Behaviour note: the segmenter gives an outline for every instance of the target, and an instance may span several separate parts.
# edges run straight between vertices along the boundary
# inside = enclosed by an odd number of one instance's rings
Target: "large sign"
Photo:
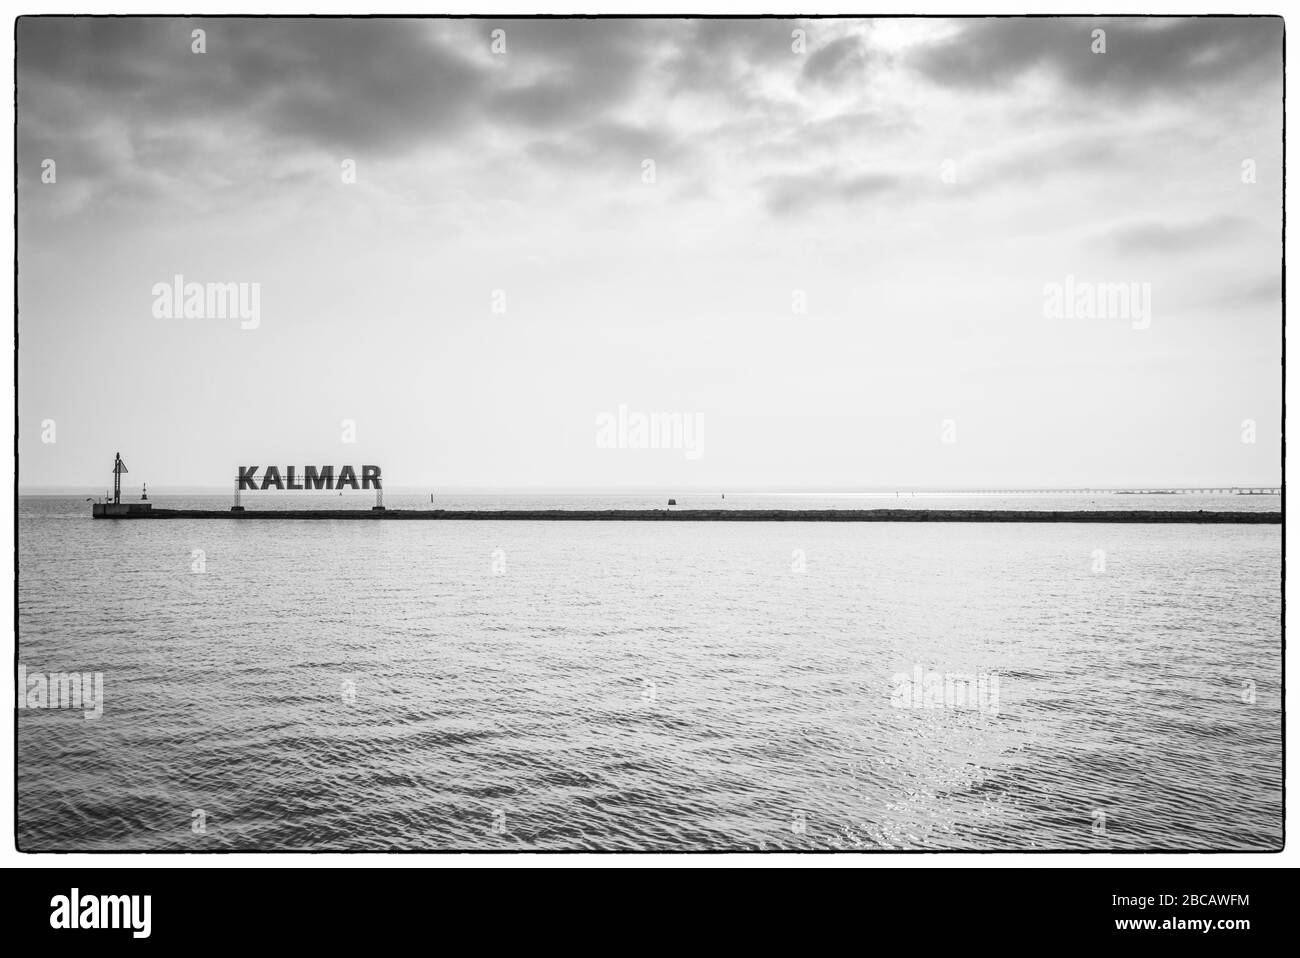
[[[295,466],[286,466],[283,472],[276,466],[266,466],[259,482],[257,472],[261,466],[239,466],[238,490],[308,490],[319,489],[340,490],[348,487],[354,490],[382,489],[380,466],[361,465],[359,481],[355,468],[349,465],[341,466],[336,475],[334,466],[305,466],[300,473]]]

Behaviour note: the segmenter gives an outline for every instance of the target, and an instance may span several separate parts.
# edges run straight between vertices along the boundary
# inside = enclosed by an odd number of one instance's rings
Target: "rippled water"
[[[73,710],[25,709],[19,713],[18,837],[22,850],[137,849],[1233,849],[1277,848],[1281,841],[1280,528],[1276,526],[622,523],[92,522],[81,498],[24,497],[19,508],[21,662],[30,672],[103,672],[104,715],[89,721]],[[916,670],[997,676],[997,708],[899,708],[895,676]]]

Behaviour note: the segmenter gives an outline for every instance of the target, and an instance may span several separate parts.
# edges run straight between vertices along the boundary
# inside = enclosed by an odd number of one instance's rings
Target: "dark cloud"
[[[371,19],[25,18],[18,24],[19,171],[36,170],[44,157],[58,157],[61,171],[94,193],[97,202],[165,186],[177,176],[257,155],[285,159],[304,149],[370,162],[390,158],[430,144],[463,144],[478,130],[522,148],[540,134],[539,152],[568,153],[582,166],[598,162],[603,154],[664,150],[662,139],[627,122],[621,114],[640,88],[666,35],[680,26],[667,21],[581,20],[472,21]],[[498,58],[489,52],[493,30],[506,32],[506,53]],[[206,53],[191,52],[191,30],[206,30]],[[219,152],[238,147],[243,154],[221,157]]]
[[[569,20],[80,18],[24,17],[17,24],[18,149],[21,180],[47,156],[59,158],[60,173],[101,198],[190,184],[220,182],[228,168],[243,170],[229,181],[246,185],[248,164],[266,161],[265,181],[295,169],[319,169],[319,153],[372,163],[439,143],[458,150],[490,149],[504,170],[517,156],[549,167],[547,175],[581,177],[638,168],[642,158],[654,158],[682,189],[707,190],[705,179],[730,163],[743,161],[761,202],[779,216],[828,201],[851,203],[891,194],[902,182],[890,173],[854,174],[837,165],[847,149],[887,145],[889,138],[932,128],[923,109],[903,98],[885,105],[866,97],[827,97],[866,72],[892,66],[870,50],[870,23],[844,20],[752,19]],[[1157,89],[1181,93],[1202,84],[1230,95],[1249,79],[1280,78],[1280,18],[1142,19],[1010,19],[959,20],[954,34],[907,55],[906,63],[938,83],[963,91],[1002,87],[1032,70],[1045,70],[1080,89],[1127,95]],[[1025,136],[970,171],[956,155],[965,190],[1042,181],[1124,161],[1137,145],[1094,135],[1096,118],[1112,111],[1113,96],[1059,97],[1053,105],[1089,134],[1037,142]],[[1061,114],[1008,122],[1022,129],[1062,127]],[[1107,29],[1107,54],[1090,53],[1090,30]],[[190,31],[207,30],[207,53],[190,53]],[[492,31],[505,30],[507,53],[490,54]],[[793,52],[791,31],[805,30],[808,53]],[[916,160],[927,171],[947,155],[941,150]],[[1144,237],[1150,244],[1175,241],[1159,234]],[[1238,97],[1253,106],[1266,94]]]
[[[656,97],[660,108],[678,95],[711,98],[760,122],[759,136],[775,141],[806,121],[806,108],[792,92],[796,79],[830,85],[860,69],[865,61],[861,39],[842,36],[843,23],[793,20],[605,19],[520,20],[96,18],[24,18],[19,24],[20,168],[56,154],[96,181],[99,194],[161,186],[180,167],[204,168],[213,162],[210,130],[247,153],[286,156],[301,148],[372,162],[437,142],[464,143],[478,130],[536,160],[579,176],[650,159],[674,162],[682,184],[692,175],[682,159],[700,146],[642,123],[634,105],[641,96]],[[784,71],[790,91],[785,100],[770,100],[772,71]],[[191,53],[191,30],[206,30],[206,53]],[[795,29],[805,30],[807,55],[792,50]],[[504,30],[505,54],[492,54],[493,33]]]
[[[831,84],[841,82],[847,78],[861,75],[866,68],[867,59],[862,37],[855,35],[849,35],[834,40],[808,54],[803,70],[803,77],[811,82]]]
[[[487,121],[556,130],[589,124],[634,93],[665,24],[654,21],[483,21],[452,25],[448,21],[369,19],[159,19],[23,18],[18,32],[20,109],[32,115],[49,106],[54,90],[73,90],[97,116],[115,119],[132,132],[188,116],[224,124],[245,124],[276,140],[289,139],[347,154],[401,151]],[[488,58],[491,31],[506,30],[507,52],[498,62]],[[207,53],[191,53],[189,32],[197,27],[207,31]]]
[[[94,100],[105,114],[140,125],[183,116],[254,122],[282,135],[296,136],[331,147],[388,146],[409,143],[413,137],[432,135],[463,117],[467,100],[484,87],[487,73],[449,43],[440,42],[429,24],[382,20],[124,20],[79,18],[25,19],[19,28],[19,93],[36,99],[51,86],[71,88]],[[191,29],[206,30],[207,53],[191,53]]]
[[[406,148],[455,130],[480,118],[473,112],[488,83],[487,73],[452,44],[438,39],[427,25],[377,20],[315,22],[308,33],[253,30],[242,45],[238,71],[258,104],[253,111],[266,128],[337,150],[359,152]]]
[[[764,69],[782,65],[798,67],[800,56],[794,53],[792,32],[797,29],[810,30],[809,22],[795,19],[705,20],[677,20],[671,34],[674,41],[670,62],[673,72],[682,83],[707,85],[731,77],[738,67],[746,65]]]
[[[775,107],[760,91],[756,78],[786,71],[792,76],[798,76],[807,55],[794,53],[792,31],[803,28],[809,45],[814,43],[818,31],[812,22],[796,19],[764,19],[671,21],[671,43],[665,57],[662,72],[672,93],[717,97],[738,109],[771,112]]]
[[[648,20],[499,20],[475,26],[482,31],[485,48],[493,30],[504,29],[508,52],[502,60],[502,86],[491,93],[484,107],[496,115],[523,125],[554,129],[586,124],[626,102],[640,87],[669,27],[669,22]]]
[[[916,69],[941,85],[966,88],[1002,87],[1037,67],[1047,70],[1070,86],[1102,92],[1135,95],[1157,91],[1186,92],[1205,84],[1262,76],[1280,79],[1283,20],[1279,17],[1238,18],[1210,17],[1202,18],[1099,18],[985,19],[964,21],[955,34],[917,50],[909,60]],[[1106,31],[1106,53],[1092,53],[1092,33],[1096,28]]]

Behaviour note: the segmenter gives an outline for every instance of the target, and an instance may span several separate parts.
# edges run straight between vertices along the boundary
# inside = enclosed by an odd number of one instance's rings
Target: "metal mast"
[[[120,452],[115,454],[115,462],[113,471],[114,475],[114,481],[113,500],[114,504],[120,504],[120,475],[129,472],[124,463],[121,459]]]

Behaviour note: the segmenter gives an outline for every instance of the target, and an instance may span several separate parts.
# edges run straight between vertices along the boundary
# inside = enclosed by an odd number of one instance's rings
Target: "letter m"
[[[303,483],[305,489],[333,489],[333,466],[321,466],[319,473],[316,466],[306,465]]]
[[[206,296],[207,318],[233,318],[235,314],[234,307],[239,301],[239,285],[233,282],[224,284],[218,283],[207,283]]]
[[[1099,310],[1102,318],[1111,319],[1124,319],[1129,318],[1130,303],[1130,292],[1128,284],[1118,283],[1107,284],[1103,283],[1097,287],[1097,298]]]
[[[103,895],[101,899],[101,910],[100,923],[102,928],[124,928],[129,926],[131,900],[127,895],[117,896]]]
[[[83,700],[83,687],[81,674],[59,672],[57,676],[57,695],[51,694],[52,704],[56,703],[63,708],[80,708]]]

